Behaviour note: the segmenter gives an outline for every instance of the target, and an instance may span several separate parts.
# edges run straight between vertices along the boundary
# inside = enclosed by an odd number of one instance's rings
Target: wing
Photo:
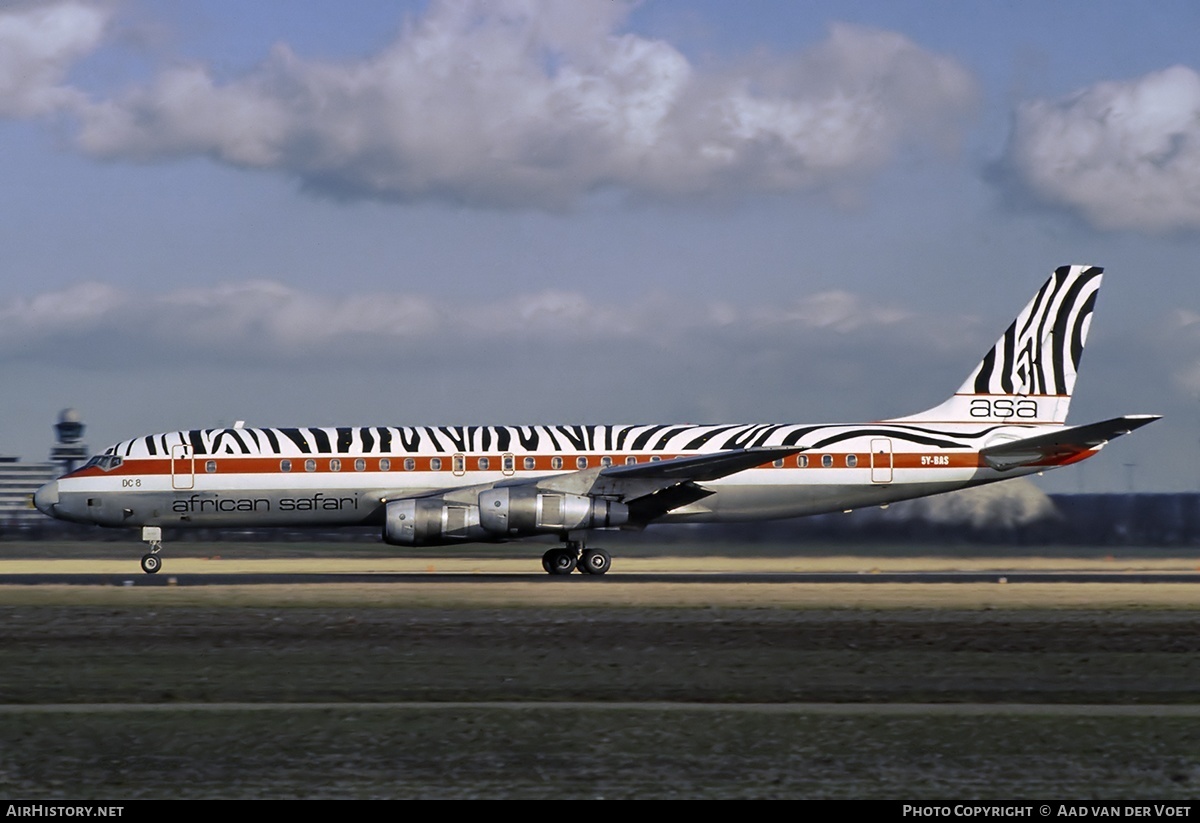
[[[432,489],[416,492],[405,490],[380,490],[379,495],[384,502],[406,499],[438,498],[460,504],[476,504],[481,491],[490,488],[533,488],[539,493],[557,493],[608,499],[629,504],[632,519],[643,524],[671,510],[709,496],[713,492],[698,485],[799,453],[804,447],[791,446],[736,449],[640,464],[600,467],[544,477],[513,479],[452,489]]]
[[[589,469],[543,479],[536,482],[539,489],[580,494],[632,497],[681,484],[711,481],[805,451],[803,447],[765,447],[738,449],[676,458],[654,462]]]
[[[804,447],[791,446],[736,449],[653,462],[589,469],[534,481],[516,481],[516,484],[534,483],[539,491],[558,492],[619,500],[630,506],[631,520],[644,524],[670,511],[708,496],[714,492],[697,484],[715,480],[805,451]]]
[[[999,471],[1004,471],[1023,466],[1040,465],[1055,466],[1073,462],[1102,447],[1115,438],[1129,433],[1158,419],[1158,415],[1129,415],[1083,426],[1067,428],[1047,434],[987,447],[981,450],[980,455],[988,466]]]

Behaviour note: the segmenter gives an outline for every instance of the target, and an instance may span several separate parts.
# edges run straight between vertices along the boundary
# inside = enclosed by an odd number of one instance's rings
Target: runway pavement
[[[744,583],[767,584],[958,584],[997,583],[1017,585],[1030,584],[1097,583],[1114,584],[1200,584],[1200,572],[1129,571],[1004,571],[856,572],[649,572],[613,573],[600,577],[580,574],[553,576],[542,573],[484,572],[320,572],[172,573],[144,574],[135,568],[126,573],[62,573],[46,572],[0,573],[0,585],[147,586],[198,586],[332,584],[456,583],[466,585],[508,584],[516,582],[552,585],[659,584],[729,584]]]

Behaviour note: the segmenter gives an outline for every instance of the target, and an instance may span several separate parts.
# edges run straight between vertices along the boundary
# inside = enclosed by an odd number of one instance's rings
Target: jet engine
[[[447,501],[441,496],[403,499],[386,503],[386,516],[383,535],[385,542],[396,545],[421,546],[487,540],[492,537],[479,526],[479,509],[477,505]]]
[[[538,491],[535,487],[518,486],[487,489],[478,495],[477,504],[447,500],[443,495],[396,500],[387,503],[383,538],[392,545],[423,546],[523,537],[541,534],[562,534],[570,531],[621,526],[629,521],[628,507],[623,503],[582,495]]]
[[[512,537],[551,533],[561,533],[573,530],[615,527],[627,523],[629,519],[628,507],[622,503],[589,496],[540,491],[530,486],[495,487],[479,494],[480,525],[494,535]]]

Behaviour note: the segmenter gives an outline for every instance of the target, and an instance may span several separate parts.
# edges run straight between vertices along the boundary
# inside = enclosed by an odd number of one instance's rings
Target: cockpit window
[[[104,471],[110,471],[120,466],[123,462],[123,458],[119,456],[110,454],[100,454],[92,457],[82,468],[97,467]]]

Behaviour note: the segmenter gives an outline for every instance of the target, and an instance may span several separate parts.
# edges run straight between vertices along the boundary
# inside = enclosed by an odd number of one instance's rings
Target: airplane
[[[35,507],[52,518],[111,527],[140,527],[149,550],[140,561],[146,574],[160,571],[163,528],[379,526],[386,544],[416,547],[556,536],[562,544],[546,551],[541,562],[546,573],[604,575],[613,561],[606,550],[585,545],[592,530],[643,528],[654,523],[744,522],[844,511],[957,490],[1065,466],[1092,456],[1111,440],[1159,419],[1158,415],[1127,415],[1071,428],[1065,422],[1103,271],[1099,266],[1071,265],[1056,269],[954,394],[937,406],[916,414],[864,424],[581,425],[246,428],[240,421],[232,427],[151,434],[118,443],[34,493]]]

